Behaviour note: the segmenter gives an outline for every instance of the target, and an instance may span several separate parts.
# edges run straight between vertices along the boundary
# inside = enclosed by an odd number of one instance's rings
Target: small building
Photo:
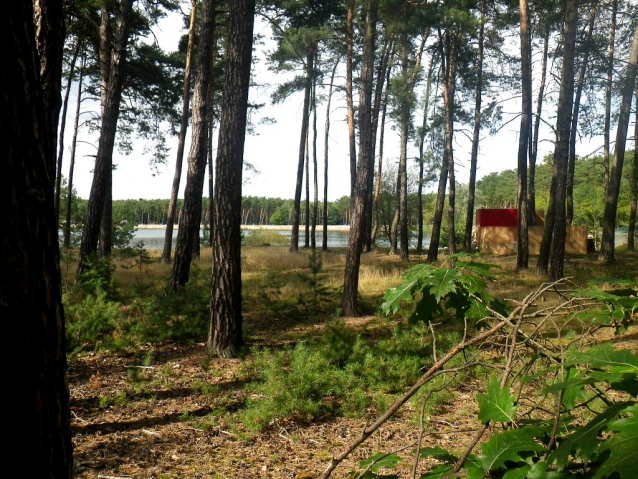
[[[503,255],[517,254],[518,231],[517,227],[518,221],[518,213],[516,209],[476,209],[476,240],[478,244],[479,251],[484,254]],[[567,226],[565,253],[575,255],[587,254],[587,228],[583,226]],[[544,230],[544,217],[542,211],[536,211],[536,225],[528,227],[529,255],[539,255]]]

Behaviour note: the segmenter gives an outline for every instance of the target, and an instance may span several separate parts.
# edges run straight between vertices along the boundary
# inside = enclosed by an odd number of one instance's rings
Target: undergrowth
[[[417,327],[409,330],[395,328],[390,338],[379,340],[367,338],[337,321],[327,325],[324,334],[317,340],[299,342],[295,347],[278,351],[268,350],[255,351],[253,360],[244,365],[244,374],[254,379],[248,389],[249,398],[244,409],[238,413],[238,418],[249,430],[259,430],[281,419],[303,422],[339,415],[350,417],[360,417],[372,412],[382,410],[392,396],[402,391],[419,377],[421,369],[431,360],[432,348],[426,329]],[[450,332],[448,336],[438,340],[452,342],[457,339],[457,333]]]

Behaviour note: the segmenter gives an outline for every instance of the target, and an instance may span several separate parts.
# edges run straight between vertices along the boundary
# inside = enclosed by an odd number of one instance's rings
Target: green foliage
[[[492,377],[488,384],[488,394],[476,397],[480,407],[480,411],[478,417],[482,423],[495,422],[513,422],[514,420],[517,408],[514,404],[514,400],[509,394],[509,388],[501,388],[498,379]]]
[[[481,447],[481,454],[470,454],[462,466],[464,476],[469,478],[502,477],[506,479],[529,478],[565,478],[569,477],[619,479],[634,477],[638,466],[638,354],[604,344],[584,350],[567,351],[555,366],[536,372],[534,379],[549,384],[542,393],[559,408],[548,421],[546,414],[536,417],[521,413],[509,386],[501,387],[501,379],[492,376],[487,385],[487,394],[477,396],[480,411],[477,417],[481,422],[493,426],[500,422],[505,428],[493,429],[493,434]],[[405,283],[387,292],[382,309],[387,313],[397,312],[401,302],[417,302],[416,310],[426,322],[451,316],[448,310],[459,306],[464,313],[475,321],[482,319],[472,311],[474,306],[462,306],[477,301],[490,306],[492,298],[485,296],[485,285],[480,278],[488,278],[489,265],[467,264],[458,260],[456,268],[442,269],[427,265],[415,266],[404,275]],[[589,289],[576,291],[574,297],[584,297],[600,302],[601,309],[580,314],[578,318],[591,324],[626,325],[634,320],[637,307],[635,285],[631,282],[602,278],[589,283]],[[433,457],[443,463],[420,478],[440,478],[451,472],[459,455],[441,448],[418,450],[418,454]],[[376,455],[360,465],[365,468],[384,455]],[[382,478],[371,468],[361,477]],[[614,290],[600,290],[600,284],[622,287]],[[465,295],[465,302],[459,301],[454,294]],[[601,395],[605,395],[604,401],[591,402]],[[471,271],[474,275],[469,276],[457,268]],[[606,395],[604,391],[616,390],[615,395]],[[398,461],[393,460],[390,467],[395,467]]]
[[[455,317],[469,319],[476,325],[483,319],[491,315],[488,308],[506,314],[507,308],[505,303],[494,298],[488,293],[485,281],[493,280],[489,270],[497,266],[473,261],[473,255],[461,253],[449,257],[447,261],[457,266],[449,269],[440,268],[430,264],[422,264],[412,267],[403,275],[404,283],[386,292],[381,309],[386,314],[397,313],[402,302],[411,303],[416,301],[416,307],[410,318],[411,323],[422,321],[427,324],[435,318],[439,321]]]
[[[278,231],[258,229],[259,230],[249,230],[243,239],[242,244],[246,246],[262,246],[266,245],[279,246],[284,246],[288,245],[289,241],[285,236],[281,235]]]
[[[126,336],[123,332],[125,318],[120,308],[119,303],[109,300],[105,291],[98,291],[96,295],[87,294],[81,301],[70,301],[66,295],[64,301],[66,324],[66,330],[67,350],[73,352],[84,350],[90,350],[119,349],[127,344]]]
[[[339,414],[356,417],[364,415],[374,403],[383,405],[385,396],[400,393],[420,376],[422,367],[431,355],[431,343],[424,341],[425,329],[419,334],[411,330],[396,329],[390,338],[378,341],[365,340],[339,322],[327,326],[324,335],[316,341],[300,342],[292,349],[275,352],[269,350],[256,352],[254,359],[245,366],[245,373],[258,380],[251,385],[251,397],[238,416],[244,425],[252,430],[264,428],[278,419],[290,419],[302,421]]]

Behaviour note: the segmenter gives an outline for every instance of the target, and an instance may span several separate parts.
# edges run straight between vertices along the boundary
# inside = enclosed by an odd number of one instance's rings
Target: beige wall
[[[478,240],[480,252],[484,254],[505,255],[517,254],[517,227],[482,227],[478,229]],[[587,228],[583,226],[571,226],[567,228],[567,233],[565,249],[566,254],[582,255],[587,254]],[[531,226],[528,231],[529,251],[530,255],[538,255],[543,234],[544,226]]]

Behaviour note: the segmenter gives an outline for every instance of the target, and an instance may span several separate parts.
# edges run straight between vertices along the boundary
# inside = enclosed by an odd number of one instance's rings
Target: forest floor
[[[177,344],[164,342],[137,346],[137,350],[107,354],[92,352],[79,354],[71,358],[69,368],[75,472],[75,478],[235,478],[239,479],[284,478],[299,479],[317,477],[332,457],[342,451],[379,412],[371,409],[368,418],[320,417],[310,422],[275,420],[261,432],[251,432],[232,419],[251,393],[246,387],[249,380],[242,366],[253,354],[241,359],[208,359],[203,343]],[[476,396],[484,393],[486,387],[478,380],[470,379],[449,389],[448,399],[430,412],[421,445],[462,450],[480,426]],[[400,451],[404,454],[417,443],[420,432],[417,413],[409,403],[392,419],[387,422],[338,467],[333,477],[346,477],[349,471],[356,470],[360,461],[379,451]],[[279,327],[268,318],[246,312],[248,327],[247,343],[276,348],[310,332],[321,330],[326,319],[321,317]],[[504,298],[521,297],[543,279],[533,274],[517,275],[514,271],[515,258],[487,258],[487,262],[499,262],[503,268],[504,281],[494,286],[494,295]],[[567,273],[590,276],[614,276],[614,270],[600,267],[592,256],[568,260]],[[393,321],[379,322],[375,315],[345,319],[346,325],[355,328],[379,327],[390,328]],[[637,255],[624,255],[620,261],[624,276],[635,278],[638,267]],[[638,345],[634,338],[628,345],[635,350]],[[404,469],[402,478],[410,476]]]

